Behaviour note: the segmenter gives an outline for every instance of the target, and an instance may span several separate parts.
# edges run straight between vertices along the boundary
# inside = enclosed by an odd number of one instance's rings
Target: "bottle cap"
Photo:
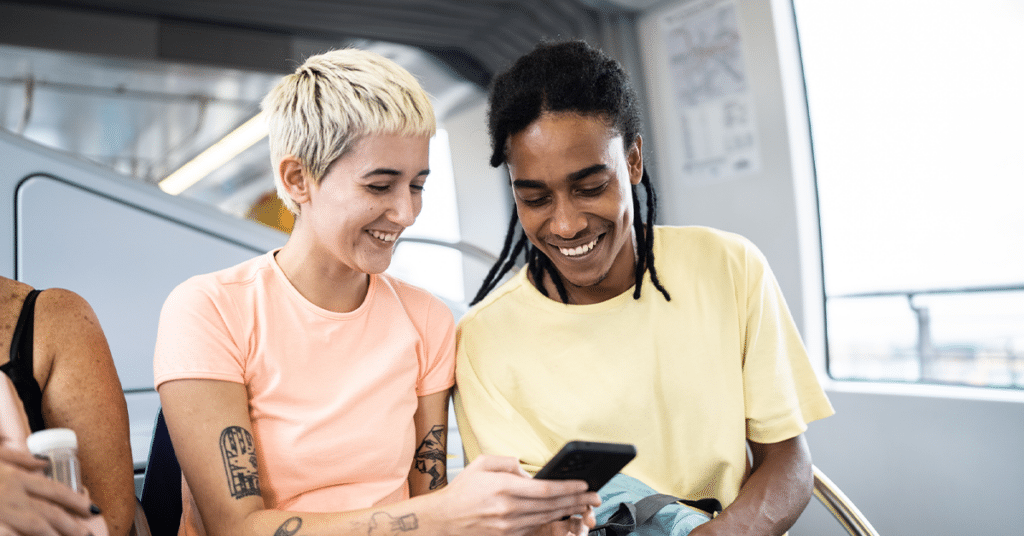
[[[77,438],[76,434],[73,430],[65,428],[55,428],[38,431],[32,434],[26,440],[27,446],[30,452],[36,456],[40,456],[53,449],[64,448],[77,449]]]

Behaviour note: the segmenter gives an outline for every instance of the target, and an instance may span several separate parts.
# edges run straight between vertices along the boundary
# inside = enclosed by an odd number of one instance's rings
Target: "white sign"
[[[662,17],[661,23],[674,103],[683,144],[680,149],[682,166],[677,171],[685,182],[694,185],[711,183],[758,171],[760,167],[760,156],[752,96],[747,78],[735,2],[731,0],[707,0],[686,5]]]

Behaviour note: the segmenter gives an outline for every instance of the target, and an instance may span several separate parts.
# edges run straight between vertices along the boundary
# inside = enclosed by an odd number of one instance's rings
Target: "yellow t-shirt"
[[[313,512],[349,511],[408,499],[408,479],[417,440],[413,418],[419,398],[449,388],[454,382],[454,319],[444,303],[423,290],[385,274],[372,275],[364,303],[354,311],[342,314],[321,309],[304,298],[290,283],[270,253],[231,268],[187,280],[170,293],[161,313],[154,361],[155,385],[177,379],[210,379],[242,383],[247,387],[262,496],[268,508]],[[182,533],[190,536],[205,533],[189,489],[184,488]]]
[[[635,443],[639,455],[623,471],[661,492],[692,499],[713,497],[728,506],[749,474],[746,439],[769,444],[800,435],[810,422],[834,413],[818,382],[775,279],[761,253],[749,241],[737,235],[700,227],[655,227],[654,254],[659,279],[672,297],[668,302],[646,277],[640,300],[633,300],[633,290],[594,305],[566,305],[541,295],[521,271],[467,313],[457,328],[456,413],[468,460],[482,453],[516,456],[527,470],[537,470],[570,439]]]

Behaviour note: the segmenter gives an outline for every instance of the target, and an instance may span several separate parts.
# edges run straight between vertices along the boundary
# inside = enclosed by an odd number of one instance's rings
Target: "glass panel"
[[[981,0],[969,3],[880,0],[832,1],[794,0],[807,87],[819,193],[830,363],[833,377],[1020,387],[1019,364],[1024,347],[1023,292],[1007,292],[1024,289],[1024,179],[1024,159],[1019,158],[1024,142],[1024,32],[1024,3],[1006,0]],[[921,338],[922,315],[930,315],[930,342]]]
[[[834,377],[848,379],[917,381],[935,383],[1024,388],[1024,291],[845,297],[829,298],[828,305],[830,372]]]
[[[412,242],[400,242],[397,247],[390,266],[387,272],[403,280],[425,289],[445,300],[453,310],[465,300],[462,264],[462,253],[457,250],[437,245]]]
[[[460,241],[455,186],[448,132],[439,128],[430,145],[429,161],[430,173],[425,184],[422,209],[414,224],[403,232],[403,238],[430,238],[454,244]],[[455,308],[454,303],[465,302],[462,253],[455,249],[437,245],[400,241],[388,272],[404,280],[419,286],[449,301],[449,306]]]

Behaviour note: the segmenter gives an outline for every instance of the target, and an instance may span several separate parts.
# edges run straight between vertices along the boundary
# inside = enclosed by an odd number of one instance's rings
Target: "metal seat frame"
[[[817,467],[813,466],[814,483],[813,494],[830,512],[849,534],[855,536],[880,536],[867,519],[847,496]]]

